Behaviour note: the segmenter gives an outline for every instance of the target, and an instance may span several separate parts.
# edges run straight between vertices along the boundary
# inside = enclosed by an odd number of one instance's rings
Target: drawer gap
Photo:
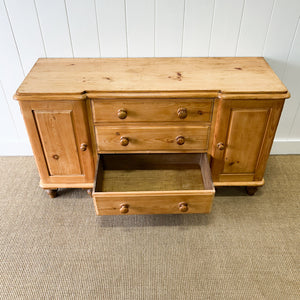
[[[144,191],[165,191],[194,190],[213,189],[206,180],[203,180],[200,163],[201,159],[204,155],[198,154],[135,154],[131,155],[125,154],[101,154],[99,157],[99,165],[97,178],[95,192],[121,192]]]

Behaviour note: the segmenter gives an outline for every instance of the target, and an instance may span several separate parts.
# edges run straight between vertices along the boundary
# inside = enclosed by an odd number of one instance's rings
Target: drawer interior
[[[178,209],[178,203],[184,201],[190,202],[190,206],[189,213],[206,213],[210,211],[211,204],[214,193],[214,187],[212,181],[206,153],[193,153],[179,154],[175,153],[161,154],[98,154],[98,169],[96,173],[93,196],[97,214],[119,214],[119,208],[122,203],[131,207],[130,213],[135,214],[160,213],[181,213]]]

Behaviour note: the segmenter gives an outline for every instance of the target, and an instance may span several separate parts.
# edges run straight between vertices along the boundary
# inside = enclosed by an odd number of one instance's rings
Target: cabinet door
[[[94,167],[93,152],[89,130],[86,109],[84,101],[31,101],[21,103],[21,107],[31,143],[41,177],[41,187],[50,188],[52,184],[56,187],[87,187],[92,185],[94,176]]]
[[[212,174],[214,182],[238,182],[261,181],[263,176],[275,133],[283,106],[284,100],[222,100],[219,105],[218,114],[213,144],[212,157]]]

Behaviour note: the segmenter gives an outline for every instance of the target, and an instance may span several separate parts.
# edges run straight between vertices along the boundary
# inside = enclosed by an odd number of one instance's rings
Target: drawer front
[[[170,192],[159,191],[159,192],[114,193],[107,193],[107,195],[99,195],[100,193],[94,194],[94,202],[97,215],[112,215],[135,214],[177,214],[200,213],[209,213],[211,210],[212,202],[214,195],[214,191],[202,191]]]
[[[150,99],[134,100],[127,99],[123,100],[93,100],[92,106],[94,122],[121,122],[125,123],[130,122],[135,122],[152,121],[150,122],[178,121],[182,122],[186,121],[209,122],[211,121],[213,103],[213,99],[201,99],[197,100],[191,99]]]
[[[121,152],[140,151],[196,151],[205,152],[208,147],[209,126],[174,126],[170,125],[162,126],[144,126],[141,125],[137,126],[95,126],[97,145],[98,152],[102,152],[117,151]]]

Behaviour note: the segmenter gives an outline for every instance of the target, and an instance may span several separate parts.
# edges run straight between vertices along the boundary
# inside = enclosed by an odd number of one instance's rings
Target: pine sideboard
[[[97,215],[120,214],[208,213],[211,209],[216,186],[245,186],[248,194],[254,194],[257,188],[264,184],[263,176],[285,99],[289,97],[288,91],[263,58],[256,57],[228,58],[44,58],[38,60],[13,97],[19,102],[40,176],[40,186],[45,189],[51,197],[55,197],[58,188],[85,188],[93,198]]]

